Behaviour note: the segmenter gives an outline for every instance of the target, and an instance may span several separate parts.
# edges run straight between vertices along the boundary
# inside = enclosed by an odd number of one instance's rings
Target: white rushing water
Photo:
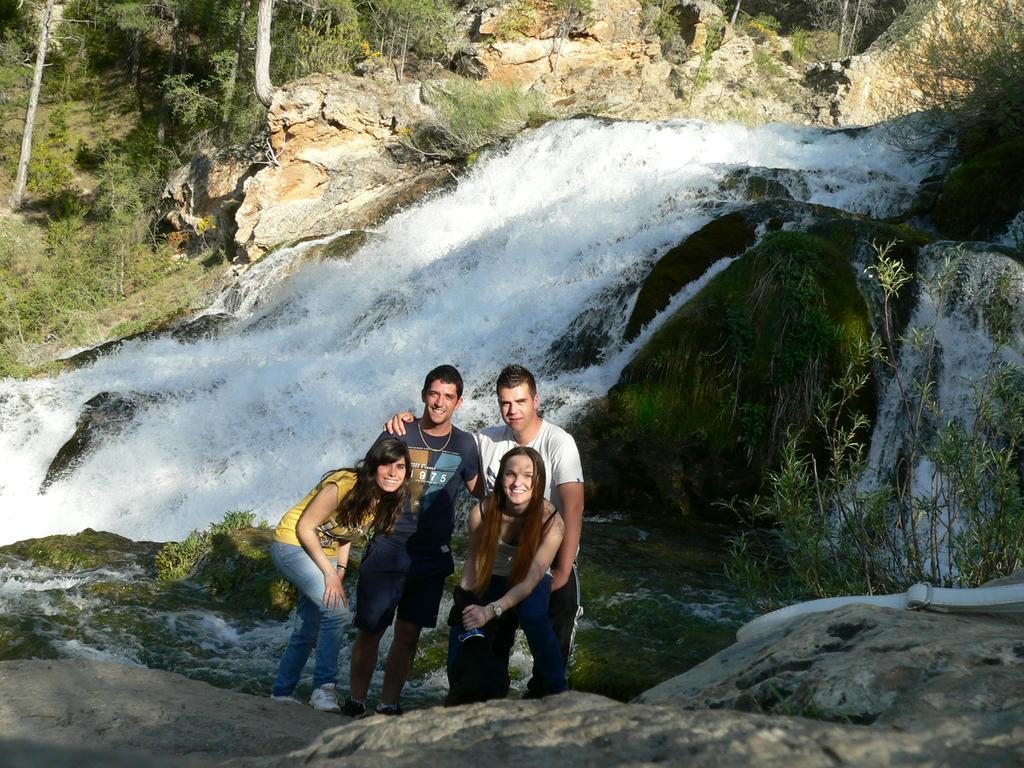
[[[520,139],[510,150],[473,169],[453,191],[395,216],[350,261],[309,264],[282,282],[266,281],[223,337],[185,346],[171,339],[130,343],[90,367],[48,379],[0,383],[0,543],[92,526],[138,539],[172,540],[240,508],[273,522],[327,470],[359,459],[391,412],[415,405],[425,372],[442,361],[458,365],[467,381],[466,402],[456,421],[469,428],[498,420],[491,391],[496,374],[508,362],[521,362],[537,372],[549,416],[560,422],[614,384],[639,341],[625,347],[621,340],[636,288],[659,256],[738,201],[718,184],[731,170],[762,167],[797,171],[804,182],[790,189],[795,198],[877,216],[890,216],[911,202],[917,183],[933,170],[928,161],[899,152],[878,129],[852,134],[776,125],[754,129],[689,121],[648,124],[575,121],[550,124]],[[157,396],[138,411],[129,428],[94,451],[71,475],[39,493],[49,462],[73,432],[84,402],[103,391]],[[548,351],[586,309],[602,318],[608,330],[599,361],[574,370]]]

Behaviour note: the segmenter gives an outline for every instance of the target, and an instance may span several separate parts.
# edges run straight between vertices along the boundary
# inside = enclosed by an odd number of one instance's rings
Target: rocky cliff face
[[[988,0],[937,0],[924,14],[899,18],[863,54],[814,66],[807,72],[806,83],[816,95],[809,100],[812,118],[821,125],[841,127],[869,125],[922,110],[930,106],[915,80],[923,75],[935,82],[941,81],[942,67],[953,67],[958,54],[966,56],[986,48],[985,40],[1000,33],[992,28],[993,20],[999,14],[986,9]],[[944,86],[952,96],[966,84],[953,76]],[[1007,13],[1014,13],[1013,2],[1006,4]]]
[[[526,7],[522,3],[506,2],[471,12],[469,23],[474,65],[478,73],[493,81],[543,89],[560,108],[572,111],[584,111],[643,119],[662,116],[671,111],[675,97],[668,85],[671,66],[662,56],[657,38],[645,34],[642,28],[642,9],[638,0],[597,0],[587,17],[564,17],[549,3]]]
[[[382,79],[347,76],[311,76],[276,91],[268,116],[270,154],[267,165],[245,182],[243,200],[234,219],[238,227],[233,240],[250,255],[259,255],[281,243],[327,235],[368,226],[400,204],[406,196],[439,183],[447,175],[404,150],[400,139],[413,123],[426,119],[429,111],[419,99],[419,84],[399,84]]]
[[[268,142],[264,155],[253,163],[224,153],[196,158],[172,177],[164,191],[165,219],[172,228],[191,235],[205,234],[211,222],[217,222],[217,236],[229,246],[236,260],[256,259],[277,246],[370,226],[394,210],[451,178],[448,173],[402,146],[402,138],[412,124],[429,118],[429,109],[420,100],[418,83],[400,84],[382,74],[372,77],[313,75],[278,89],[268,115]]]

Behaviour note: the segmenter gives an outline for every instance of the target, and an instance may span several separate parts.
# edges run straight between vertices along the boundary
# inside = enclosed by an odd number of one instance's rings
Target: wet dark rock
[[[805,199],[810,195],[808,186],[803,173],[787,169],[755,168],[741,168],[728,173],[720,185],[721,190],[738,193],[742,199],[758,203],[770,200],[792,200],[796,198]],[[790,189],[798,190],[796,196]]]
[[[333,239],[326,243],[310,247],[307,251],[308,258],[332,261],[348,261],[354,253],[365,244],[370,237],[370,233],[364,230],[356,230]]]
[[[177,317],[165,319],[152,328],[106,342],[63,359],[64,364],[73,368],[80,368],[91,364],[101,357],[115,353],[127,342],[132,341],[145,342],[168,336],[183,344],[193,343],[202,340],[216,337],[223,330],[225,325],[233,319],[231,315],[223,313],[211,313],[194,319],[182,320]]]
[[[638,285],[637,281],[625,281],[600,293],[570,324],[565,333],[550,346],[543,369],[549,375],[564,371],[575,370],[597,364],[612,342],[612,333],[614,321],[626,307]]]
[[[966,160],[949,174],[944,183],[934,210],[935,223],[940,231],[949,238],[979,240],[996,236],[1004,232],[1013,218],[1024,209],[1024,187],[1019,183],[1024,174],[1024,136],[993,146]]]
[[[172,338],[182,344],[188,344],[217,337],[228,323],[234,319],[231,315],[224,313],[211,313],[176,325],[169,331]]]
[[[108,438],[116,435],[129,425],[143,400],[141,395],[103,392],[87,401],[77,422],[74,434],[59,450],[50,464],[40,487],[40,493],[44,493],[54,483],[72,473],[81,463],[87,455],[99,445],[101,438]]]
[[[721,217],[709,223],[669,251],[657,262],[644,282],[629,320],[624,335],[627,342],[635,338],[646,324],[667,306],[673,296],[687,284],[698,278],[715,262],[722,258],[739,255],[755,242],[755,224],[748,212],[734,212]]]

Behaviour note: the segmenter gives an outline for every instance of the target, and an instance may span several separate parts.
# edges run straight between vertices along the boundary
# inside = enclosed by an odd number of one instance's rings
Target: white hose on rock
[[[908,610],[925,610],[947,613],[980,614],[1002,613],[1013,614],[1024,614],[1024,584],[1016,584],[965,589],[938,588],[926,583],[920,583],[912,586],[906,593],[872,596],[849,596],[821,599],[795,604],[763,615],[741,626],[737,631],[737,641],[749,640],[777,624],[804,615],[832,610],[846,605],[861,604]]]

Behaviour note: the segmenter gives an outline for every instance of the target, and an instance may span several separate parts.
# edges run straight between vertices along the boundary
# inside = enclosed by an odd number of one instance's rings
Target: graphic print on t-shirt
[[[435,495],[440,492],[458,470],[461,464],[462,458],[458,453],[441,452],[409,446],[409,450],[412,466],[410,489],[413,513],[418,514],[421,509],[430,507]]]

